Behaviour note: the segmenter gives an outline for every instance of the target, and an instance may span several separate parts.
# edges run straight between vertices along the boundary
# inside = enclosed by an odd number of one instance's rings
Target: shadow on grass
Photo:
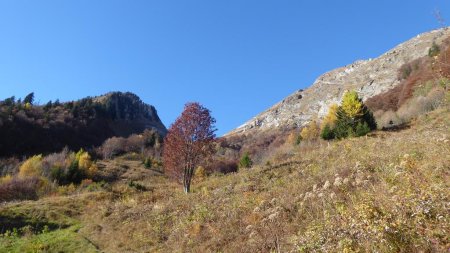
[[[50,222],[43,220],[30,220],[25,217],[16,217],[4,216],[0,215],[0,235],[8,231],[12,231],[15,229],[20,232],[23,228],[27,227],[34,233],[40,232],[45,229],[51,231],[59,229],[63,229],[68,227],[71,225]]]

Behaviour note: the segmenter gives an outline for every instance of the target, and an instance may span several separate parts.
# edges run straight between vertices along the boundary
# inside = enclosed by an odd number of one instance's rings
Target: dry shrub
[[[16,158],[10,158],[6,159],[0,159],[0,176],[2,176],[10,174],[12,175],[17,173],[19,169],[20,161]]]
[[[134,134],[127,138],[119,137],[113,137],[106,140],[99,149],[99,154],[100,152],[104,159],[111,159],[116,156],[126,153],[130,153],[132,152],[147,156],[159,157],[161,154],[161,137],[154,131],[146,130],[142,135]]]
[[[427,83],[427,81],[439,80],[450,77],[450,38],[447,38],[440,46],[440,54],[436,57],[432,57],[426,56],[405,64],[399,69],[398,74],[401,81],[399,85],[388,91],[370,98],[365,102],[369,108],[373,111],[381,110],[386,111],[392,110],[395,111],[397,110],[412,97],[416,89],[419,85]],[[444,88],[448,90],[449,86],[448,83],[445,83]]]
[[[124,151],[127,152],[133,152],[142,153],[144,148],[145,148],[145,141],[143,137],[144,136],[133,134],[135,135],[132,135],[126,139],[125,144]]]
[[[421,96],[413,98],[409,100],[398,109],[397,114],[400,119],[403,123],[408,122],[412,119],[420,115],[434,110],[438,108],[443,102],[445,98],[445,90],[441,87],[435,87],[430,91],[426,97]]]
[[[427,56],[406,64],[400,68],[399,75],[403,77],[406,69],[412,69],[409,75],[405,76],[406,78],[399,77],[400,80],[402,80],[399,85],[388,91],[377,95],[368,99],[365,103],[372,111],[382,110],[385,111],[391,110],[395,111],[410,98],[412,97],[414,89],[417,85],[435,77],[431,68],[431,59]]]
[[[43,158],[42,164],[43,170],[43,175],[49,177],[51,174],[51,170],[54,168],[60,168],[65,167],[66,161],[68,157],[70,152],[68,148],[66,146],[61,152],[57,153],[53,153]]]
[[[320,133],[320,129],[317,122],[315,121],[313,121],[311,122],[301,130],[300,135],[301,136],[303,140],[314,140],[319,138]]]
[[[388,111],[383,113],[382,111],[381,115],[376,115],[379,117],[376,117],[377,121],[377,125],[380,129],[389,128],[395,126],[397,126],[403,123],[401,119],[398,117],[397,113],[391,110]]]
[[[103,144],[101,148],[101,151],[104,159],[110,159],[117,155],[122,154],[124,151],[124,147],[126,143],[126,139],[121,137],[113,137],[111,138],[106,140]]]
[[[38,198],[37,192],[40,180],[36,177],[31,177],[21,178],[15,177],[11,179],[0,185],[0,202],[5,201],[20,200],[24,200],[29,199],[34,200]]]
[[[207,166],[206,164],[206,169],[208,173],[221,173],[225,174],[235,172],[239,171],[238,170],[238,166],[236,162],[232,160],[212,160]]]

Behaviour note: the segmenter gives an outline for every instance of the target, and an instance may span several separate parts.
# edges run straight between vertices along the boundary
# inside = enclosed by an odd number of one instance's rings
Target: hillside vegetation
[[[129,135],[142,133],[146,129],[154,129],[163,136],[167,130],[160,120],[154,107],[143,103],[137,95],[130,93],[113,92],[97,97],[89,97],[78,100],[63,103],[50,101],[44,105],[33,105],[33,98],[22,101],[13,97],[0,101],[0,158],[13,156],[20,157],[24,155],[31,155],[61,151],[66,146],[73,150],[88,149],[99,146],[107,139],[111,137],[128,137]],[[29,96],[33,97],[33,92]]]
[[[108,187],[98,188],[91,192],[81,188],[73,190],[68,196],[48,197],[36,201],[4,204],[0,209],[1,228],[0,251],[7,252],[41,251],[45,252],[70,251],[141,252],[379,252],[445,252],[450,246],[449,194],[450,142],[450,109],[447,103],[443,108],[419,117],[403,130],[387,132],[377,131],[366,137],[329,142],[317,142],[306,145],[282,147],[269,159],[270,163],[226,175],[215,174],[208,177],[199,173],[195,177],[191,194],[184,194],[181,188],[158,172],[144,167],[141,163],[119,158],[105,164],[100,169],[110,173],[119,173],[120,179]]]

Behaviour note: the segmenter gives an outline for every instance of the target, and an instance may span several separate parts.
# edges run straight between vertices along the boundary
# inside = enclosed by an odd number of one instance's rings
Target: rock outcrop
[[[266,130],[275,129],[281,127],[290,128],[303,126],[316,117],[321,118],[326,114],[329,106],[333,103],[338,103],[346,90],[356,90],[364,100],[392,89],[400,83],[398,76],[398,71],[401,66],[407,63],[427,55],[429,50],[433,43],[440,45],[444,40],[450,36],[450,29],[445,28],[421,34],[412,39],[397,46],[379,57],[375,59],[359,60],[349,65],[333,70],[322,75],[308,88],[304,90],[299,90],[287,97],[264,112],[258,115],[236,129],[227,134],[228,136],[239,134],[250,133],[261,130]]]

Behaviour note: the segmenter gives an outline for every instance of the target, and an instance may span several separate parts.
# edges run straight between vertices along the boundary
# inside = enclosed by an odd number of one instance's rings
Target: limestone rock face
[[[95,101],[105,105],[106,109],[112,118],[111,127],[115,130],[115,134],[119,136],[126,136],[135,133],[139,133],[147,129],[156,129],[161,135],[165,135],[167,133],[167,129],[161,121],[154,106],[145,103],[135,94],[128,92],[124,93],[120,92],[111,92],[104,95],[94,98]]]
[[[404,64],[427,55],[429,49],[434,42],[439,45],[442,41],[450,36],[450,29],[444,28],[418,35],[410,40],[399,45],[375,59],[359,60],[353,63],[343,67],[335,69],[322,75],[308,88],[304,90],[299,90],[250,120],[226,135],[231,135],[249,133],[256,131],[272,129],[280,127],[300,127],[305,125],[315,117],[322,118],[327,112],[329,106],[333,103],[338,103],[346,90],[356,90],[362,98],[364,100],[389,90],[393,88],[399,84],[398,73],[399,68]]]

